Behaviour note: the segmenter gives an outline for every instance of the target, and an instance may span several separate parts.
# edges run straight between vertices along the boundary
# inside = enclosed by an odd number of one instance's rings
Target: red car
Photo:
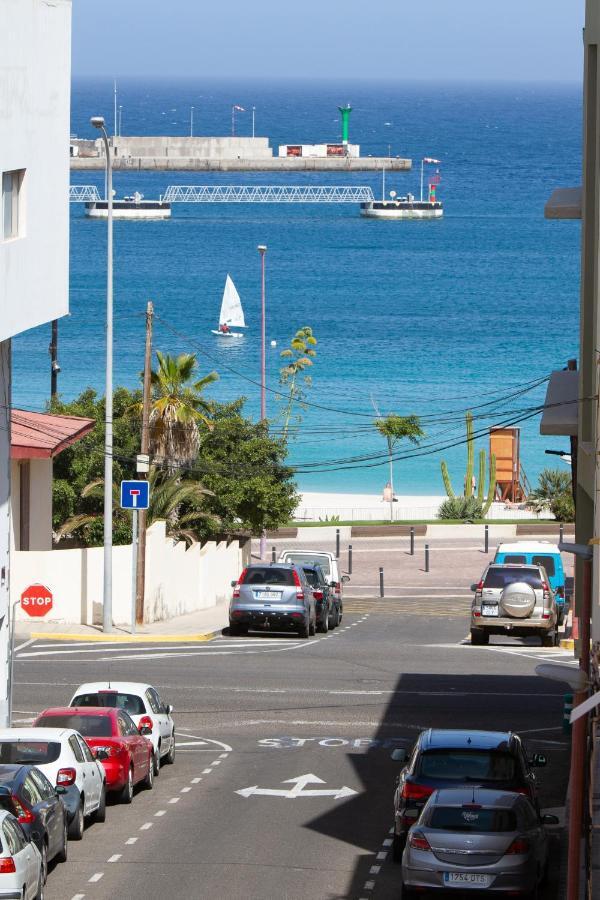
[[[46,708],[35,720],[35,726],[72,728],[79,732],[105,769],[107,792],[120,793],[120,801],[131,804],[135,784],[141,783],[148,789],[153,788],[154,772],[152,743],[143,735],[152,731],[145,726],[137,727],[127,712],[121,708],[99,707]]]

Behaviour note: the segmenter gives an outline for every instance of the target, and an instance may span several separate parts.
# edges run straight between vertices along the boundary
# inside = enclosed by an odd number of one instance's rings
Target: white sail
[[[246,327],[243,311],[240,298],[236,288],[231,278],[228,273],[226,280],[223,296],[219,320],[219,325],[224,325],[238,327]]]

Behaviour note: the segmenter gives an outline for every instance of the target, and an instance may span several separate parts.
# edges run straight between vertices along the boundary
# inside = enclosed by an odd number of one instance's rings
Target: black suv
[[[405,766],[398,777],[394,798],[395,817],[393,843],[393,860],[400,863],[408,829],[416,822],[424,805],[435,789],[468,785],[524,793],[539,811],[536,778],[532,768],[546,765],[545,757],[538,754],[529,758],[518,735],[510,732],[428,729],[420,734]],[[405,762],[407,757],[406,751],[396,750],[392,755],[394,759]]]
[[[315,600],[317,623],[317,632],[327,633],[328,629],[337,627],[339,614],[337,606],[333,598],[333,591],[323,572],[321,565],[303,565],[302,567],[307,580],[312,589]]]

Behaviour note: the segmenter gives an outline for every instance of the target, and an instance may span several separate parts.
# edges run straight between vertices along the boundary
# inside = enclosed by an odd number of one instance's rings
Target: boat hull
[[[137,202],[113,201],[113,219],[159,220],[171,218],[171,204],[158,201],[143,201]],[[108,205],[105,200],[85,203],[85,216],[92,218],[106,219],[108,215]]]
[[[361,203],[361,215],[365,217],[388,219],[434,219],[443,217],[443,205],[439,202],[432,203],[425,201],[401,202],[389,201],[370,201]]]
[[[239,338],[244,337],[244,334],[239,332],[224,332],[217,330],[211,330],[211,333],[217,336],[225,338]]]

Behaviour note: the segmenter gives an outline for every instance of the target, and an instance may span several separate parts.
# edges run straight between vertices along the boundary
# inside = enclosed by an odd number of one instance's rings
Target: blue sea
[[[439,459],[446,458],[459,488],[464,474],[464,411],[474,408],[481,447],[487,447],[486,431],[490,424],[516,422],[522,426],[522,458],[531,482],[550,459],[544,449],[567,449],[565,440],[541,438],[535,409],[544,401],[544,384],[520,395],[521,386],[536,383],[577,355],[580,223],[544,221],[543,207],[553,188],[580,183],[581,93],[580,86],[418,84],[382,82],[344,83],[235,83],[122,81],[118,86],[123,134],[189,134],[190,106],[194,106],[195,134],[230,134],[232,103],[246,108],[237,117],[237,133],[251,134],[251,108],[255,106],[256,135],[266,135],[275,149],[279,143],[336,141],[340,136],[338,104],[352,104],[350,141],[361,144],[361,154],[405,156],[416,161],[412,172],[387,173],[386,190],[419,192],[419,158],[429,156],[442,160],[439,193],[446,210],[441,222],[362,220],[355,205],[178,205],[170,222],[115,222],[115,383],[136,387],[143,364],[145,305],[152,298],[156,311],[155,346],[170,353],[197,352],[201,371],[217,370],[221,378],[210,394],[222,401],[247,396],[247,413],[258,416],[260,367],[260,270],[257,244],[267,243],[267,322],[268,350],[268,414],[277,429],[281,406],[277,398],[279,353],[299,326],[311,325],[319,343],[306,405],[289,450],[302,489],[379,493],[388,478],[384,443],[372,428],[375,406],[383,413],[418,414],[427,433],[420,448],[397,447],[396,490],[404,494],[443,494]],[[82,205],[71,205],[70,316],[59,323],[60,393],[69,400],[89,385],[103,391],[106,224],[85,220]],[[378,174],[115,173],[117,196],[140,190],[148,199],[163,193],[168,184],[369,184],[377,194],[383,188]],[[26,333],[14,342],[14,403],[42,410],[49,398],[49,325]],[[92,138],[89,115],[104,114],[112,128],[114,87],[109,80],[75,82],[72,97],[72,133]],[[249,327],[245,338],[227,343],[209,333],[216,326],[225,277],[229,271],[239,291]],[[76,172],[71,181],[104,186],[102,173]]]

